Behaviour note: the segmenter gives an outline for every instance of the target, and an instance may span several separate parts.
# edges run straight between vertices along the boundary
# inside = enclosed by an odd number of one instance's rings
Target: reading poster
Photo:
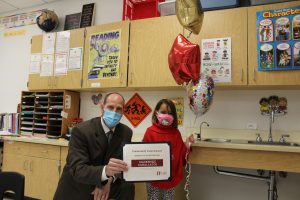
[[[121,30],[113,30],[115,31],[110,31],[92,34],[90,37],[89,50],[88,79],[100,79],[119,78],[119,64],[120,56],[121,34]]]
[[[257,48],[258,56],[258,71],[281,70],[300,70],[300,6],[295,6],[295,7],[273,10],[261,11],[257,12],[257,30],[258,50]]]

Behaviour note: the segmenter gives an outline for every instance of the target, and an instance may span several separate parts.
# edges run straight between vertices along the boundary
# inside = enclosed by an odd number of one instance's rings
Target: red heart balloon
[[[176,38],[170,51],[168,57],[169,67],[176,82],[180,85],[184,83],[184,82],[187,83],[191,80],[195,81],[199,80],[200,72],[200,50],[199,45],[195,44],[193,44],[184,37],[183,35],[179,34]]]

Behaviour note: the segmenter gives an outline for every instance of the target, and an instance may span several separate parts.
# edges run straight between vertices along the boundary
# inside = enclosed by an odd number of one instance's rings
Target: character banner
[[[88,79],[100,79],[119,78],[120,49],[121,41],[121,30],[114,30],[112,31],[108,31],[99,33],[95,33],[90,36],[89,49]]]
[[[258,53],[258,71],[281,70],[300,70],[300,6],[296,6],[294,7],[275,10],[260,11],[256,13],[257,17],[257,21],[256,25],[257,29]]]

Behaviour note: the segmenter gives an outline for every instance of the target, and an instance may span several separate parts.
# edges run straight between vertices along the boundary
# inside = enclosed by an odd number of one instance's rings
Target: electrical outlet
[[[248,122],[247,125],[247,129],[255,129],[253,130],[257,129],[257,123],[252,122]]]

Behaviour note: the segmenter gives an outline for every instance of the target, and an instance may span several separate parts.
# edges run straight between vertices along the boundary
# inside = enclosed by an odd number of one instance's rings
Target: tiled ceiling
[[[52,2],[56,1],[60,1],[58,0],[0,0],[0,16],[8,12],[15,11],[22,9],[38,6]]]

